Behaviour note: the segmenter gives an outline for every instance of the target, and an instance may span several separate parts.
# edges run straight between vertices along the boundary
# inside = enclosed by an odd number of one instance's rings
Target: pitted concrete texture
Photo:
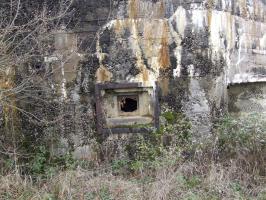
[[[71,147],[86,146],[91,139],[96,137],[95,87],[95,83],[141,83],[144,88],[149,88],[154,93],[157,82],[159,87],[159,104],[174,112],[183,112],[191,121],[195,136],[204,137],[211,132],[213,120],[227,112],[229,99],[229,110],[233,112],[248,112],[253,111],[260,112],[265,110],[266,52],[266,4],[264,0],[132,0],[75,0],[72,6],[74,10],[71,21],[54,33],[54,47],[44,59],[46,66],[45,73],[53,72],[45,84],[51,89],[52,93],[43,97],[51,102],[60,102],[62,107],[46,111],[53,114],[52,120],[62,118],[63,123],[56,124],[54,128],[66,137]],[[109,116],[108,120],[117,119],[117,105],[114,94],[104,100],[104,106]],[[152,112],[153,106],[148,102],[156,101],[156,96],[143,96],[142,102],[145,106],[140,111],[145,116],[149,111],[145,110],[149,105]],[[242,83],[229,91],[227,87],[237,83]],[[39,131],[45,133],[46,127],[37,127]],[[254,83],[256,89],[243,83]],[[31,105],[33,110],[38,105]],[[115,124],[122,122],[118,120]]]

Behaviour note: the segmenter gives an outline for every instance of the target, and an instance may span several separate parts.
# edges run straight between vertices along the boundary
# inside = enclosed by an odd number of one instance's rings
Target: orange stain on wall
[[[112,77],[112,73],[108,71],[105,67],[101,66],[101,67],[97,69],[96,76],[98,82],[103,82],[110,81]]]
[[[169,91],[169,77],[161,77],[163,78],[159,78],[158,83],[159,81],[159,85],[162,91],[162,95],[164,96],[168,95]]]
[[[148,70],[146,68],[142,67],[143,81],[148,81],[149,77]]]
[[[159,64],[161,68],[165,69],[169,67],[170,65],[169,47],[169,35],[168,37],[169,32],[169,28],[167,22],[164,22],[163,32],[161,40],[161,48],[159,52]]]
[[[138,14],[138,10],[139,10],[138,8],[139,4],[138,0],[130,0],[129,5],[129,18],[137,18]]]

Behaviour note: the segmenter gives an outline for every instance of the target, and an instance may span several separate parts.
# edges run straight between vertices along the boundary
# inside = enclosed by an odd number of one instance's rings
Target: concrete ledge
[[[235,74],[231,80],[228,80],[227,85],[230,85],[244,83],[249,83],[262,82],[266,82],[266,76],[261,75],[249,74],[245,73],[243,74]]]

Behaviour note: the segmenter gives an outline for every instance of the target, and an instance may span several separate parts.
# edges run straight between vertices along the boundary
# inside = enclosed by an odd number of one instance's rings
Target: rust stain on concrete
[[[112,77],[112,74],[106,67],[102,66],[101,67],[97,69],[96,76],[97,81],[99,82],[103,82],[110,81]]]
[[[158,82],[160,87],[162,91],[162,95],[164,96],[168,95],[169,91],[169,77],[162,77],[158,79]]]
[[[143,65],[142,69],[143,79],[143,81],[148,81],[149,80],[149,76],[148,71]]]
[[[161,48],[159,52],[159,58],[158,56],[159,62],[159,64],[161,68],[165,69],[169,67],[170,65],[169,47],[169,29],[167,22],[164,22],[163,29],[163,31],[161,41]]]
[[[138,0],[130,0],[129,5],[129,11],[128,9],[129,13],[129,18],[137,18],[138,14],[139,7],[138,9],[139,4]]]
[[[152,49],[153,42],[153,33],[154,29],[152,21],[151,23],[146,24],[144,27],[144,32],[143,36],[144,42],[145,53],[148,58],[151,58],[152,56],[153,47]]]
[[[123,29],[123,26],[120,20],[116,20],[115,27],[115,32],[118,36],[120,34]]]
[[[212,17],[212,11],[213,10],[209,9],[207,11],[207,17],[208,27],[212,26],[211,25]]]
[[[161,18],[164,17],[165,9],[164,3],[161,1],[159,7],[159,16],[157,17]]]

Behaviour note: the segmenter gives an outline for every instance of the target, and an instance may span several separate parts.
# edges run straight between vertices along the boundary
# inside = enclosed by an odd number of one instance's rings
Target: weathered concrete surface
[[[141,82],[144,87],[155,87],[155,82],[159,82],[160,90],[160,104],[166,103],[172,110],[185,113],[191,119],[196,134],[202,135],[211,131],[212,122],[214,118],[226,112],[227,108],[227,85],[236,83],[265,81],[265,68],[266,60],[264,56],[266,49],[266,25],[265,21],[266,11],[265,1],[260,0],[248,1],[238,0],[234,1],[228,0],[191,0],[183,1],[173,0],[153,1],[149,0],[103,1],[76,1],[78,25],[71,29],[70,37],[63,34],[56,39],[57,52],[63,49],[75,54],[74,58],[69,60],[72,66],[76,65],[74,60],[82,60],[83,65],[80,69],[66,75],[71,69],[65,65],[61,69],[61,84],[60,88],[64,99],[69,99],[71,94],[77,104],[84,94],[78,92],[80,87],[88,88],[88,92],[93,95],[92,85],[96,83],[113,82]],[[76,78],[80,82],[71,88],[66,88],[66,84]],[[92,99],[86,97],[89,103],[93,103]],[[77,39],[76,44],[73,32]]]
[[[230,87],[228,97],[229,95],[229,111],[234,114],[237,115],[245,115],[253,113],[257,113],[266,114],[266,87],[265,83],[247,83],[243,84],[237,84]]]
[[[96,51],[100,66],[97,76],[99,82],[110,81],[116,81],[141,82],[145,85],[153,86],[155,81],[159,81],[165,101],[169,101],[169,97],[175,97],[175,104],[171,104],[172,108],[186,113],[193,123],[195,129],[202,133],[210,133],[212,118],[226,111],[227,94],[226,85],[238,82],[264,81],[263,69],[266,61],[262,56],[266,46],[264,41],[265,33],[265,25],[264,21],[265,11],[265,4],[261,1],[252,2],[236,1],[172,1],[168,0],[162,1],[152,1],[132,0],[117,4],[117,14],[102,27],[98,33]],[[180,78],[185,79],[187,83],[182,87],[183,93],[175,93],[171,84],[176,84]],[[108,76],[104,76],[100,71]]]
[[[52,92],[48,94],[50,102],[59,102],[62,107],[52,108],[53,120],[60,120],[59,124],[54,124],[53,131],[59,132],[61,137],[65,138],[70,144],[69,148],[76,149],[76,154],[80,156],[83,152],[87,152],[93,138],[97,137],[95,122],[96,117],[95,108],[95,94],[94,87],[96,83],[121,82],[119,83],[139,82],[145,87],[154,89],[157,81],[159,85],[159,104],[174,112],[182,112],[189,118],[192,123],[195,135],[204,136],[211,132],[213,120],[227,111],[228,93],[227,86],[235,83],[256,82],[265,81],[266,69],[266,2],[262,0],[127,0],[75,0],[73,6],[75,11],[74,17],[67,26],[55,32],[54,51],[45,57],[46,71],[52,71],[53,76],[49,77],[47,85]],[[45,112],[37,110],[33,105],[30,109],[35,112],[37,116],[48,115],[49,111]],[[40,126],[40,134],[50,132],[46,126]],[[237,107],[242,105],[236,98]],[[260,85],[263,89],[264,82]],[[78,148],[85,145],[84,149]],[[261,95],[259,99],[266,97]],[[119,138],[123,136],[112,136]]]

